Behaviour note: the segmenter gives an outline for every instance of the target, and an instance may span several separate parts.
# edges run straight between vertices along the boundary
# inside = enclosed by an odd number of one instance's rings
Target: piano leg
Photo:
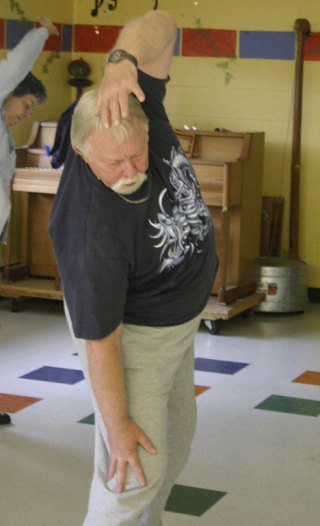
[[[225,301],[225,293],[227,274],[228,257],[229,239],[230,217],[230,212],[228,208],[226,208],[221,211],[221,234],[220,257],[220,274],[221,286],[218,295],[219,301],[224,304]]]

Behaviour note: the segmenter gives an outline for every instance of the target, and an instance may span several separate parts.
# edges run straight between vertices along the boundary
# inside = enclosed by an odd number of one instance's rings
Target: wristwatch
[[[131,62],[138,68],[138,62],[136,58],[131,54],[122,49],[116,49],[109,54],[107,61],[107,63],[117,63],[124,60],[128,60]]]

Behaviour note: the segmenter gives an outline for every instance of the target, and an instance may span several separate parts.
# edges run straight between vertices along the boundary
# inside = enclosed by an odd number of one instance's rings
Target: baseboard
[[[320,288],[317,288],[309,287],[308,290],[309,301],[313,303],[320,303]]]

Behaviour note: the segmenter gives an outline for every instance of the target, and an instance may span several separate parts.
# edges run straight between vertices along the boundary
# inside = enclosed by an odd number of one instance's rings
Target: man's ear
[[[89,158],[77,147],[73,146],[74,151],[84,159],[84,161],[88,163]]]

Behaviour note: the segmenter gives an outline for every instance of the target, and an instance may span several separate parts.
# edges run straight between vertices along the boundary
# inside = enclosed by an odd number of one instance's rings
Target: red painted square
[[[50,35],[46,41],[46,42],[43,49],[45,51],[60,51],[61,47],[62,29],[62,25],[58,23],[53,22],[55,26],[58,30],[59,31],[59,35]],[[37,22],[35,26],[40,27],[39,23]]]
[[[4,47],[4,20],[2,19],[0,19],[0,49],[3,49]]]
[[[87,25],[74,25],[74,52],[99,52],[106,53],[113,47],[117,38],[121,28],[120,26],[109,26]]]
[[[305,51],[304,56],[305,60],[320,60],[320,33],[318,32],[316,33],[312,33],[310,37],[305,40]]]
[[[232,30],[199,29],[188,29],[183,29],[182,38],[182,56],[201,56],[224,57],[236,57],[236,31]]]
[[[202,386],[196,385],[194,386],[195,390],[195,396],[198,396],[207,390],[211,388],[208,386]]]
[[[10,394],[0,393],[0,412],[5,412],[14,413],[27,407],[41,400],[41,398],[37,398],[25,396],[12,395]]]

